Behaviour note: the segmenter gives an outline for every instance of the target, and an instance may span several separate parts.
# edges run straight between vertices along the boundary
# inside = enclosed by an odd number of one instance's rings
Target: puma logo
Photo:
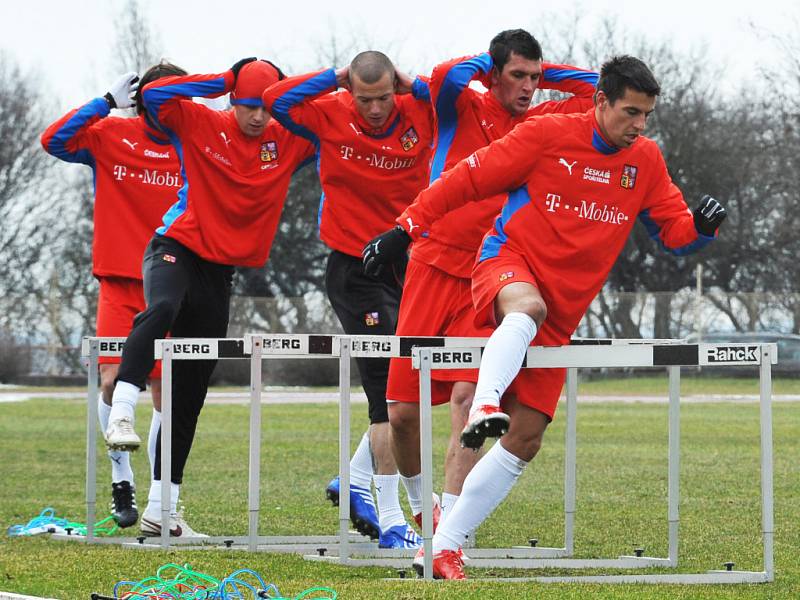
[[[565,158],[560,158],[558,164],[564,165],[568,170],[570,175],[572,175],[572,169],[577,162],[578,161],[573,161],[571,164],[566,162]]]
[[[421,227],[419,225],[415,225],[410,217],[409,216],[406,220],[409,226],[409,233],[413,232],[413,228],[417,228]]]
[[[225,133],[225,132],[220,131],[220,135],[225,143],[226,145],[226,146],[230,144],[231,140],[229,140]]]
[[[120,140],[131,148],[131,150],[135,150],[136,145],[138,145],[138,142],[132,142],[125,138],[122,138],[122,140]]]

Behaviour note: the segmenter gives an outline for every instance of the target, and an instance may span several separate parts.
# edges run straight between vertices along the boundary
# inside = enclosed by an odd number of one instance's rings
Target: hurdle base
[[[547,583],[588,583],[611,584],[665,584],[688,585],[730,584],[765,583],[773,581],[766,572],[730,571],[712,570],[705,573],[669,574],[648,574],[580,576],[503,578],[492,578],[491,581],[514,583],[526,582]]]
[[[257,545],[267,550],[272,546],[310,546],[334,548],[338,549],[340,539],[338,535],[320,535],[316,536],[257,536]],[[50,534],[52,540],[105,545],[136,546],[157,546],[161,548],[160,537],[145,537],[143,542],[139,542],[140,536],[114,536],[98,538],[94,537],[90,543],[85,535]],[[170,545],[181,546],[202,546],[227,549],[226,542],[231,542],[231,547],[246,545],[250,542],[249,536],[230,536],[188,537],[170,538]],[[351,533],[347,541],[352,547],[367,550],[378,547],[376,542],[367,542],[365,537],[355,533]]]
[[[632,569],[675,566],[666,558],[644,557],[620,557],[616,559],[535,558],[508,558],[489,556],[478,557],[477,549],[472,549],[468,554],[467,566],[477,568],[541,569]],[[397,568],[409,568],[408,556],[413,556],[414,551],[400,551],[409,553],[404,557],[396,556],[387,556],[386,554],[399,551],[383,550],[381,557],[344,557],[333,555],[320,556],[316,555],[304,555],[303,560],[323,562],[331,562],[351,566],[375,566]]]

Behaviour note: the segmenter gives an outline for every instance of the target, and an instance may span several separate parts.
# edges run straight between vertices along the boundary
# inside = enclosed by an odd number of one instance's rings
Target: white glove
[[[108,102],[110,107],[122,109],[134,106],[135,102],[133,98],[138,86],[139,77],[136,72],[128,72],[113,83],[108,92],[104,96]]]

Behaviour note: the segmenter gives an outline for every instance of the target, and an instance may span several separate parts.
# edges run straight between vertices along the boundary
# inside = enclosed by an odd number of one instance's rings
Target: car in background
[[[696,333],[688,336],[685,341],[692,343],[776,343],[778,350],[778,363],[772,367],[773,372],[780,375],[800,377],[800,335],[771,332],[708,332],[699,337]],[[736,370],[728,369],[729,374],[734,375]],[[707,369],[717,369],[712,367],[703,367],[704,372]]]

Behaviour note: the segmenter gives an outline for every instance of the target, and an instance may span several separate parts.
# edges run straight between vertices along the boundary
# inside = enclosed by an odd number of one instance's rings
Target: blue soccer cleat
[[[410,525],[405,524],[392,527],[381,533],[378,544],[379,548],[404,549],[416,549],[422,546],[423,540]]]
[[[373,539],[378,539],[380,535],[379,523],[374,499],[370,490],[358,486],[350,485],[350,519],[353,525],[358,532]],[[337,475],[326,487],[326,496],[335,506],[339,506],[340,486],[340,480]]]

